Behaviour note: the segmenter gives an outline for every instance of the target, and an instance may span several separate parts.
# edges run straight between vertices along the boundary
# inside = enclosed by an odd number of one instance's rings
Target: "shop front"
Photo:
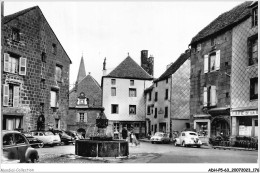
[[[133,132],[136,136],[138,139],[144,137],[145,137],[146,133],[146,128],[145,121],[136,122],[130,121],[114,121],[113,124],[113,135],[115,139],[116,139],[122,138],[122,131],[123,127],[126,127],[129,132]]]
[[[232,136],[243,136],[254,137],[258,137],[258,111],[257,109],[245,110],[235,110],[235,109],[231,111],[232,123]]]

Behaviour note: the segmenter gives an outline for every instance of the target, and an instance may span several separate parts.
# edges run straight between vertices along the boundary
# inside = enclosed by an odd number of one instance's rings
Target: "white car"
[[[186,146],[197,146],[198,148],[201,147],[202,143],[200,139],[199,138],[197,133],[192,131],[184,131],[182,132],[181,132],[178,138],[175,138],[175,146],[180,146],[180,145],[185,147]]]
[[[50,131],[31,131],[31,135],[36,138],[40,140],[45,144],[43,145],[48,145],[53,146],[61,143],[61,140],[59,134],[55,134],[55,135]]]
[[[170,143],[170,139],[166,133],[160,132],[156,132],[150,139],[150,140],[152,144],[155,143]]]

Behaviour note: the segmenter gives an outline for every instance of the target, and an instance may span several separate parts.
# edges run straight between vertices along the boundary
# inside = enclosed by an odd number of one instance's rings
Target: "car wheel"
[[[43,148],[44,147],[44,143],[40,143],[39,145],[38,143],[38,148]]]
[[[150,143],[154,144],[154,142],[152,142]]]
[[[182,144],[183,147],[186,147],[185,141],[183,141]]]
[[[201,146],[202,145],[197,145],[197,148],[200,148]]]
[[[175,141],[174,144],[174,146],[178,146],[177,141]]]

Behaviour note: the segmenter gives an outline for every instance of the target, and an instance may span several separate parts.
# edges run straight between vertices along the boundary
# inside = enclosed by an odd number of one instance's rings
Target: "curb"
[[[258,152],[258,150],[254,149],[241,148],[237,147],[231,147],[217,146],[212,146],[213,149],[218,149],[229,150],[233,150],[237,151],[235,150],[244,151],[254,151]]]

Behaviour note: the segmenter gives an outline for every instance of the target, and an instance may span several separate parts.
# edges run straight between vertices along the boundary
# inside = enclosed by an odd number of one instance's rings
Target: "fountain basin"
[[[79,156],[90,157],[111,157],[128,156],[129,154],[129,146],[127,141],[123,140],[113,140],[109,141],[93,140],[88,140],[84,139],[86,140],[77,140],[75,144],[75,154]]]

